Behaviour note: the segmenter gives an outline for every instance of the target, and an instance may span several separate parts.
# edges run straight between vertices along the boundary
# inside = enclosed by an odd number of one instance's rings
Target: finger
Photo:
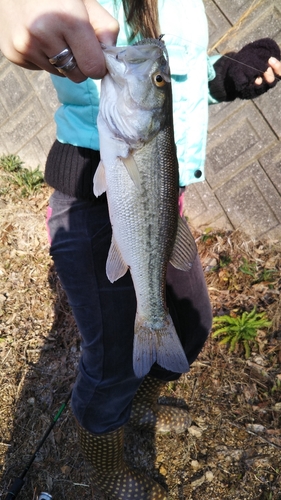
[[[14,38],[13,48],[10,52],[10,59],[12,62],[28,69],[42,69],[47,71],[52,74],[59,76],[67,76],[73,81],[78,83],[84,81],[88,75],[84,75],[78,66],[71,71],[62,75],[55,66],[49,62],[49,58],[53,57],[69,46],[68,42],[63,38],[63,32],[66,20],[57,15],[48,14],[37,19],[29,30],[21,29]],[[48,30],[48,37],[45,35],[46,31],[45,25],[56,27],[53,33],[51,27]],[[58,63],[58,66],[65,64],[70,56]],[[39,28],[44,25],[44,30]],[[88,24],[92,32],[91,25]],[[54,18],[52,23],[52,17]]]
[[[265,81],[270,84],[274,82],[275,78],[275,75],[272,68],[270,66],[263,75]]]
[[[85,75],[81,74],[80,76],[81,71],[79,69],[75,58],[72,51],[69,47],[65,47],[62,51],[48,59],[50,64],[54,67],[53,68],[60,74],[58,75],[66,77],[70,76],[72,80],[78,83],[85,79]]]
[[[103,77],[107,70],[105,65],[105,61],[102,49],[100,44],[103,43],[107,45],[115,45],[119,30],[119,23],[95,0],[85,0],[85,4],[87,11],[89,22],[77,27],[75,37],[72,30],[64,36],[71,47],[76,60],[81,71],[86,76],[94,79]]]
[[[268,62],[273,71],[275,75],[281,77],[281,62],[277,59],[273,57],[271,57]]]
[[[104,56],[98,39],[92,26],[89,22],[78,22],[75,28],[65,32],[65,39],[69,47],[70,47],[77,62],[78,68],[71,72],[68,78],[78,75],[78,70],[87,77],[94,78],[94,79],[101,78],[105,75],[106,69]]]
[[[82,11],[80,11],[80,17],[74,18],[65,23],[64,37],[67,44],[71,49],[78,65],[76,69],[65,73],[66,76],[74,81],[82,81],[82,77],[101,78],[105,75],[106,71],[105,61],[100,42],[110,45],[115,45],[119,29],[118,22],[95,0],[85,0],[85,10],[82,17]]]
[[[106,72],[105,60],[100,45],[100,41],[109,45],[115,44],[118,31],[118,23],[106,10],[102,8],[96,0],[69,0],[66,4],[62,2],[58,5],[54,0],[50,0],[47,9],[45,4],[41,6],[36,0],[29,0],[33,8],[23,12],[22,16],[13,20],[13,36],[8,36],[4,33],[5,29],[0,33],[1,49],[5,56],[14,63],[29,69],[43,69],[53,74],[61,75],[54,65],[50,64],[49,58],[55,56],[68,46],[71,50],[77,62],[77,67],[69,71],[64,72],[65,76],[76,82],[81,82],[88,77],[95,78],[102,78]],[[87,9],[89,5],[89,13]]]
[[[261,85],[263,82],[263,81],[262,77],[257,77],[255,81],[256,86],[257,85]]]
[[[49,63],[49,58],[58,54],[68,46],[71,50],[77,63],[77,67],[71,71],[66,72],[63,74],[76,83],[81,82],[88,77],[95,78],[102,78],[106,72],[105,59],[100,44],[93,27],[89,19],[89,15],[83,2],[80,10],[73,15],[63,13],[49,12],[37,17],[29,28],[18,33],[14,40],[14,45],[16,53],[13,57],[13,60],[16,64],[23,59],[23,54],[32,64],[53,74],[56,74],[61,76],[55,66]],[[100,33],[111,33],[111,40],[115,41],[116,36],[113,29],[109,29],[105,26],[108,20],[113,21],[118,28],[118,23],[103,9],[98,4],[98,8],[93,9],[97,16],[102,17],[98,25]]]
[[[117,20],[113,17],[95,0],[84,0],[85,5],[89,15],[89,19],[93,27],[98,40],[106,45],[112,46],[116,44],[117,37],[119,32],[119,25]]]
[[[272,57],[271,57],[268,62],[269,66],[267,70],[263,75],[263,77],[264,78],[261,77],[256,78],[255,83],[256,85],[260,85],[263,83],[263,78],[267,83],[271,84],[275,81],[276,77],[281,77],[281,62],[276,59]]]
[[[86,8],[83,13],[80,10],[80,16],[71,18],[69,16],[66,23],[64,18],[64,23],[62,27],[63,41],[60,39],[60,44],[56,44],[56,50],[55,54],[57,54],[67,46],[71,49],[77,63],[77,67],[71,71],[68,71],[63,74],[75,82],[80,82],[89,77],[96,79],[101,78],[105,75],[106,71],[105,60],[100,44],[93,27],[90,22]]]

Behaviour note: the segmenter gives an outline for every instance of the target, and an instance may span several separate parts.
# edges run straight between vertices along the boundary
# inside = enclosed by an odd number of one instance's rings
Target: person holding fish
[[[203,181],[207,126],[208,104],[224,101],[255,98],[275,86],[281,76],[280,50],[274,41],[267,38],[250,43],[238,52],[207,58],[207,22],[202,0],[166,0],[158,3],[152,0],[8,0],[0,0],[0,47],[5,56],[17,65],[34,70],[42,69],[50,72],[62,106],[56,111],[57,137],[47,159],[45,179],[55,190],[50,200],[48,223],[51,240],[51,255],[73,311],[82,339],[82,354],[72,398],[72,408],[77,424],[80,446],[93,468],[93,484],[111,499],[167,499],[169,494],[158,483],[127,466],[123,460],[124,425],[129,421],[138,428],[152,429],[157,432],[184,432],[190,424],[188,413],[182,409],[158,404],[159,393],[167,382],[176,380],[187,371],[200,352],[211,328],[212,316],[208,293],[195,243],[186,223],[178,213],[178,191],[190,183]]]

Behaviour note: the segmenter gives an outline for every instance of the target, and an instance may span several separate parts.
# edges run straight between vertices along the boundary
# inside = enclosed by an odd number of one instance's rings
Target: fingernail
[[[276,58],[272,57],[269,59],[269,63],[274,64],[276,64],[278,62]]]

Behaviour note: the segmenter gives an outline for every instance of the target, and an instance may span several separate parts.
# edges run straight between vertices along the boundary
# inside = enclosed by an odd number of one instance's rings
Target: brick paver
[[[238,101],[212,106],[210,110],[209,131],[206,167],[206,181],[203,185],[189,186],[186,191],[185,200],[185,212],[192,224],[203,229],[207,226],[216,228],[240,228],[253,238],[265,237],[280,240],[281,233],[281,83],[279,85],[260,98],[253,101]],[[213,52],[223,53],[232,50],[238,50],[247,43],[262,37],[273,37],[281,46],[281,0],[235,0],[231,2],[227,0],[205,0],[210,32],[210,47],[214,46],[218,40],[222,40]],[[240,24],[223,40],[222,36],[232,27],[251,6],[252,10]]]
[[[265,95],[253,101],[237,101],[210,107],[210,114],[206,169],[206,182],[187,187],[185,198],[185,213],[195,227],[231,228],[241,228],[252,238],[264,237],[278,239],[281,235],[281,83]],[[53,120],[53,114],[58,105],[55,91],[52,86],[49,75],[43,72],[28,71],[11,64],[0,53],[0,154],[18,154],[24,162],[33,167],[39,165],[43,168],[48,151],[55,137],[55,126]],[[244,45],[258,38],[270,36],[281,45],[281,0],[204,0],[209,23],[210,49],[214,47],[212,53],[238,50]],[[243,21],[239,22],[244,13],[248,13]]]
[[[0,154],[18,154],[25,163],[31,167],[44,166],[49,149],[55,137],[55,126],[53,118],[54,112],[58,105],[56,93],[50,81],[50,77],[47,73],[38,71],[28,71],[12,64],[4,58],[0,52]]]

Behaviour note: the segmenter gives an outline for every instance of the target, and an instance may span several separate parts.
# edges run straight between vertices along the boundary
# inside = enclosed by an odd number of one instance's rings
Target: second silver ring
[[[66,72],[67,72],[71,71],[77,67],[77,63],[73,55],[72,55],[64,65],[60,66],[55,66],[58,71],[63,74]]]
[[[67,47],[64,49],[54,56],[53,56],[50,58],[49,59],[50,64],[54,65],[55,66],[61,61],[67,57],[69,56],[73,56],[71,49],[68,47]]]

